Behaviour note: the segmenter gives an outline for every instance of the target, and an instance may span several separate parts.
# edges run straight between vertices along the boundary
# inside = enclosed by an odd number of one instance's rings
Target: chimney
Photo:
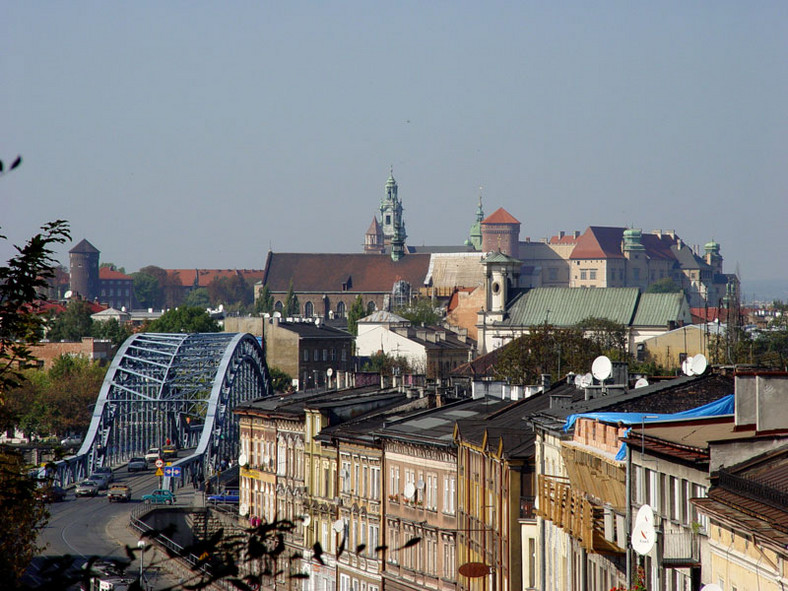
[[[573,238],[575,239],[579,238],[580,234],[580,231],[575,230],[573,233]]]
[[[561,239],[565,237],[565,231],[561,230],[563,231],[559,231],[559,239]]]

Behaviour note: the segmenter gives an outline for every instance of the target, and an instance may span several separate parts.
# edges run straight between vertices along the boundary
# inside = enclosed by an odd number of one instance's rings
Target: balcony
[[[569,479],[539,475],[538,480],[538,489],[539,507],[536,514],[544,519],[551,521],[557,526],[563,529],[573,537],[589,552],[607,554],[624,552],[624,550],[605,537],[605,506],[591,502],[583,493],[572,488]]]

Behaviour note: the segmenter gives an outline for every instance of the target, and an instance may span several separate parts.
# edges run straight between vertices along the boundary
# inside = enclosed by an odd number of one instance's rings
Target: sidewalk
[[[151,590],[170,588],[179,584],[192,582],[193,574],[187,565],[183,565],[177,560],[169,557],[165,550],[146,539],[147,545],[144,551],[144,558],[143,565],[146,575],[145,579],[149,582]],[[131,511],[121,514],[107,523],[106,530],[107,536],[117,542],[121,548],[132,548],[135,558],[127,569],[127,573],[136,576],[140,571],[138,542],[142,539],[140,533],[130,525]],[[174,507],[205,507],[205,495],[202,491],[198,491],[189,486],[175,491],[177,503]]]

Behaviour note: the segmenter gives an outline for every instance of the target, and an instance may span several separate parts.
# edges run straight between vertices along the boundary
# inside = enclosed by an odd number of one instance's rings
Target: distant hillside
[[[771,279],[768,280],[744,281],[742,285],[743,293],[743,299],[746,303],[755,302],[770,302],[777,300],[788,301],[788,279]]]

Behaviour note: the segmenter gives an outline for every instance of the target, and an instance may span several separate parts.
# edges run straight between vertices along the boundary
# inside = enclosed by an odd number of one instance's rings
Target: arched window
[[[304,306],[304,316],[308,317],[312,317],[314,314],[313,305],[311,301],[307,301]]]
[[[376,306],[374,302],[373,301],[369,301],[367,305],[367,310],[368,314],[371,314],[375,312]]]
[[[283,307],[284,309],[283,303],[280,301],[276,301],[274,308],[275,310],[281,313],[283,312]]]
[[[336,314],[338,318],[343,318],[345,315],[345,306],[344,302],[340,301],[337,305]]]

